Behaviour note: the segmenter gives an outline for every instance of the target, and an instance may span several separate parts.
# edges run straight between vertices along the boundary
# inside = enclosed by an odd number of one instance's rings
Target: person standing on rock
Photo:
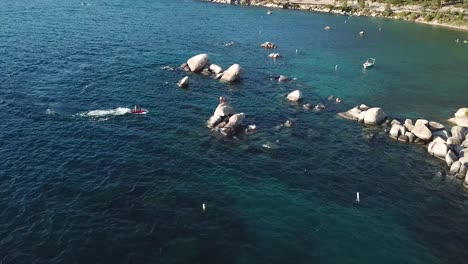
[[[219,99],[219,103],[222,104],[226,102],[226,98],[224,96],[220,96]]]

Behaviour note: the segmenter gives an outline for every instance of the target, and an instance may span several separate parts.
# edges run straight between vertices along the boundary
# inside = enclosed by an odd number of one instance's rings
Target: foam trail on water
[[[114,109],[94,110],[89,111],[84,113],[81,113],[80,116],[96,117],[115,116],[119,116],[131,113],[131,109],[129,108],[117,107],[119,108]]]

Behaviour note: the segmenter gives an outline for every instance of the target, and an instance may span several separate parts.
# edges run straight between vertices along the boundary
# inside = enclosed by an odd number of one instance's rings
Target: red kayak
[[[131,112],[132,114],[141,115],[147,114],[149,112],[145,109],[132,109]]]

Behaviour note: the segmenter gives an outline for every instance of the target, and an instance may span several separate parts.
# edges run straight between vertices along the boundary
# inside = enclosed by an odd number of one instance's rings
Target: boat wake
[[[118,116],[125,115],[131,113],[131,109],[129,108],[117,107],[119,108],[113,109],[93,110],[86,112],[78,114],[78,116],[87,117],[99,118],[103,117]]]

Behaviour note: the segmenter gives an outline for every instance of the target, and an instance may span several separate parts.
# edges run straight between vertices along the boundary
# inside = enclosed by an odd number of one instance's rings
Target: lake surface
[[[410,263],[465,263],[468,256],[468,195],[459,182],[436,176],[438,171],[446,170],[445,163],[431,158],[422,147],[393,142],[381,128],[368,128],[337,117],[336,113],[362,103],[382,107],[389,116],[430,119],[444,123],[459,107],[468,105],[468,44],[455,44],[454,39],[468,39],[467,32],[389,20],[340,16],[276,9],[270,17],[263,8],[222,5],[190,0],[98,0],[82,5],[79,1],[25,0],[2,0],[0,5],[0,263]],[[168,65],[176,67],[197,53],[208,53],[211,61],[225,68],[236,62],[246,71],[240,83],[228,85],[202,75],[190,75],[190,88],[184,91],[174,84],[188,73],[161,69]],[[226,96],[236,111],[246,113],[245,124],[257,124],[257,133],[232,139],[221,138],[211,133],[204,124],[216,107],[220,95]],[[317,104],[332,94],[344,99],[341,105],[332,104],[322,114],[285,102],[284,95],[297,88],[302,90],[308,103]],[[266,57],[269,52],[258,47],[265,41],[275,42],[283,58],[273,61]],[[127,114],[136,103],[150,111],[145,117]],[[293,82],[280,84],[269,77],[280,73],[295,78]],[[362,72],[362,62],[369,57],[377,58],[375,68]],[[296,126],[287,130],[274,128],[288,119],[296,120]],[[237,43],[229,48],[222,45],[231,40]],[[356,192],[360,192],[361,203],[355,203]],[[263,148],[264,143],[274,145],[272,149]],[[323,31],[324,26],[332,26],[332,31]],[[366,32],[363,38],[356,33],[362,30]]]

